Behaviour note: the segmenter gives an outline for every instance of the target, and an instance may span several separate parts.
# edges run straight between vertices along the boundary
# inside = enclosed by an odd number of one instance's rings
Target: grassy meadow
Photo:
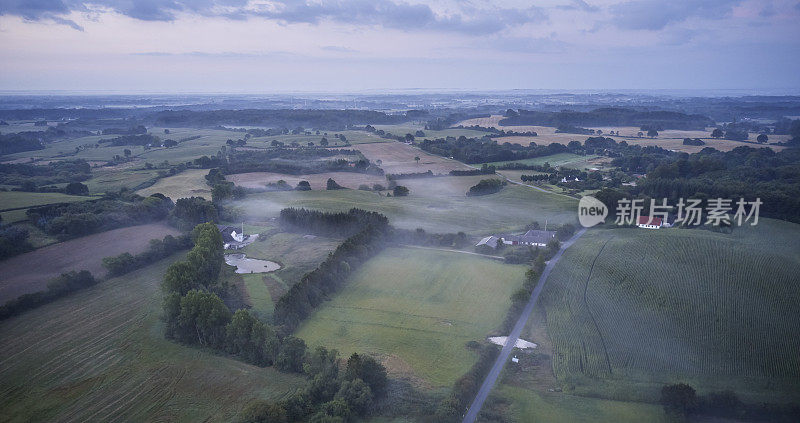
[[[85,201],[92,198],[84,196],[69,195],[60,193],[44,193],[32,192],[10,191],[0,191],[0,211],[8,211],[14,209],[21,209],[44,205],[59,203],[65,203]]]
[[[208,173],[208,169],[188,169],[178,174],[160,179],[152,186],[137,191],[137,195],[148,196],[158,192],[170,198],[174,201],[181,198],[190,197],[202,197],[211,201],[211,190],[206,182],[205,177]]]
[[[378,355],[394,375],[408,377],[422,386],[449,386],[473,364],[478,356],[464,345],[470,340],[480,341],[501,324],[510,303],[509,296],[521,286],[526,268],[465,254],[412,248],[388,248],[356,271],[345,287],[301,325],[296,334],[310,345],[322,345],[337,349],[345,356],[357,351]]]
[[[271,368],[261,368],[165,340],[160,318],[162,294],[159,287],[167,265],[180,257],[173,257],[124,276],[113,279],[0,323],[0,367],[2,420],[12,422],[33,421],[231,421],[248,402],[257,399],[278,399],[306,383],[302,377],[281,373]]]
[[[800,359],[797,354],[800,343],[795,335],[800,322],[800,295],[796,289],[800,267],[800,225],[762,218],[757,226],[737,228],[730,234],[699,230],[665,229],[655,231],[638,229],[592,230],[564,254],[551,275],[540,302],[546,309],[547,332],[552,342],[554,372],[566,391],[593,396],[642,401],[657,401],[659,388],[666,383],[687,382],[699,389],[700,393],[729,389],[745,400],[778,402],[799,399]]]

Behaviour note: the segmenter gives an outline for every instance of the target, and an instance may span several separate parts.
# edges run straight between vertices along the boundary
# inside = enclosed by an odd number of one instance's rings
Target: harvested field
[[[438,156],[432,155],[404,143],[396,142],[388,142],[386,143],[364,144],[357,147],[360,152],[372,162],[379,160],[383,161],[380,166],[387,174],[412,173],[425,172],[429,170],[436,174],[447,173],[452,170],[467,170],[471,168],[459,162]],[[414,157],[421,157],[418,164],[414,159]]]
[[[144,251],[151,239],[160,239],[169,234],[174,235],[180,234],[177,230],[161,222],[117,229],[87,236],[47,246],[0,262],[0,304],[21,295],[44,290],[48,281],[64,272],[72,270],[88,270],[96,277],[104,276],[105,270],[102,266],[102,258],[129,252],[135,254]]]
[[[235,183],[236,185],[248,188],[265,188],[268,183],[274,183],[280,180],[286,181],[291,187],[295,187],[297,183],[304,180],[309,182],[313,190],[325,190],[328,178],[333,178],[338,184],[347,188],[356,189],[362,184],[370,186],[377,183],[386,186],[388,181],[383,176],[352,172],[331,172],[315,174],[299,175],[292,175],[269,172],[251,172],[228,175],[227,179]]]
[[[137,191],[137,195],[148,196],[156,193],[160,193],[168,197],[174,201],[181,198],[192,197],[200,197],[211,200],[211,192],[210,188],[206,183],[205,177],[208,173],[208,170],[200,169],[188,169],[176,175],[160,179],[157,183],[149,187]]]
[[[305,383],[304,377],[277,372],[274,368],[260,368],[197,348],[184,346],[164,339],[163,326],[160,321],[162,296],[159,286],[168,265],[182,256],[176,255],[121,277],[115,278],[0,323],[0,408],[4,422],[54,421],[85,422],[91,421],[162,422],[234,421],[244,406],[255,399],[279,400]]]

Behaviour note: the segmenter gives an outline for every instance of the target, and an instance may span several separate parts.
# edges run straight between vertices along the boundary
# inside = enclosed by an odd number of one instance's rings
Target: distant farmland
[[[464,345],[470,340],[479,341],[501,324],[508,308],[510,295],[522,285],[525,267],[505,264],[489,259],[457,253],[409,248],[389,248],[363,266],[331,301],[322,305],[300,329],[297,334],[311,345],[321,345],[337,349],[346,356],[356,351],[379,355],[395,375],[409,377],[426,386],[448,386],[466,371],[478,357]]]
[[[171,259],[167,259],[125,276],[114,279],[0,323],[0,407],[3,411],[2,420],[12,422],[39,421],[232,421],[247,403],[255,398],[276,400],[304,384],[305,378],[278,372],[272,368],[261,368],[164,340],[160,321],[162,294],[158,286]]]
[[[738,228],[730,235],[701,230],[664,229],[655,231],[636,229],[596,230],[588,232],[581,241],[567,251],[552,273],[541,301],[546,308],[548,333],[553,345],[553,368],[560,382],[577,393],[632,400],[657,401],[661,384],[683,381],[698,387],[702,392],[730,389],[748,400],[798,400],[800,373],[800,341],[796,336],[800,321],[800,294],[797,289],[800,261],[800,225],[762,218],[758,226]]]

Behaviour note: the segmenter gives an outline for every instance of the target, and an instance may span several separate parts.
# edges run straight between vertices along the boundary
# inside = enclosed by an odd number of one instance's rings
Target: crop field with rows
[[[783,400],[797,399],[800,374],[800,340],[795,336],[800,322],[800,295],[796,288],[800,271],[800,225],[762,219],[758,226],[737,228],[732,234],[676,229],[649,230],[637,229],[593,230],[567,252],[552,273],[541,301],[546,308],[548,333],[553,343],[553,370],[568,389],[621,399],[656,400],[661,383],[689,382],[703,391],[730,389],[742,396],[758,400],[760,394],[783,392]]]

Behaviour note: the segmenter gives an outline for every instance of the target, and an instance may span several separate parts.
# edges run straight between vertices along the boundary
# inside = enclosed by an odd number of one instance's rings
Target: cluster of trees
[[[376,212],[372,212],[354,208],[346,212],[333,213],[301,208],[285,208],[280,211],[279,224],[287,231],[301,231],[322,236],[335,237],[345,237],[350,236],[360,231],[366,226],[370,225],[380,228],[386,228],[389,220],[384,216]]]
[[[399,243],[417,245],[446,247],[459,249],[469,245],[469,240],[464,232],[452,233],[429,233],[420,227],[415,230],[395,229],[392,232],[392,240]]]
[[[245,197],[247,191],[242,187],[236,186],[233,182],[227,181],[222,171],[218,168],[212,168],[206,176],[205,175],[206,182],[211,188],[212,201],[215,205],[231,199],[240,199]]]
[[[45,144],[59,139],[80,137],[92,134],[88,131],[82,130],[78,131],[70,130],[68,131],[61,128],[49,127],[43,131],[29,131],[14,133],[0,134],[0,156],[20,152],[38,150],[43,149]]]
[[[479,196],[491,194],[498,192],[508,183],[504,180],[496,179],[484,179],[479,181],[476,185],[472,186],[466,194],[468,196]]]
[[[91,166],[84,160],[81,159],[77,160],[52,161],[45,165],[40,165],[23,163],[9,164],[0,164],[0,184],[7,185],[15,185],[22,186],[24,191],[35,191],[37,186],[52,184],[79,182],[85,181],[91,177]]]
[[[102,139],[98,141],[98,144],[110,144],[114,146],[132,146],[161,145],[161,141],[159,137],[144,133],[146,134],[130,135],[124,135],[110,139]]]
[[[464,170],[451,170],[448,175],[455,176],[464,176],[487,175],[491,175],[496,173],[497,167],[491,165],[483,164],[480,169]]]
[[[433,177],[438,176],[443,176],[435,174],[430,170],[424,172],[403,173],[397,174],[387,174],[386,177],[388,181],[403,179],[417,179]]]
[[[137,126],[125,127],[117,127],[105,128],[100,132],[104,135],[135,135],[146,134],[148,129],[143,125],[135,125]]]
[[[217,222],[219,219],[219,214],[218,207],[213,203],[201,197],[191,197],[187,198],[182,198],[177,200],[170,214],[170,220],[176,227],[184,229],[191,228],[198,224],[206,222]]]
[[[347,189],[347,188],[340,185],[334,180],[332,178],[328,178],[326,182],[326,190],[336,190]]]
[[[550,155],[569,151],[568,147],[557,143],[553,143],[546,146],[540,146],[533,143],[527,146],[509,143],[498,144],[497,141],[487,136],[480,138],[469,138],[462,136],[457,138],[453,137],[441,138],[432,140],[426,139],[419,143],[420,148],[427,152],[446,157],[450,157],[466,163],[482,163],[519,160]]]
[[[698,138],[693,138],[695,139],[689,138],[684,138],[683,143],[683,145],[700,146],[701,146],[705,145],[705,142]]]
[[[347,227],[351,212],[369,221],[363,228],[340,244],[316,269],[307,274],[276,302],[273,318],[276,324],[283,326],[285,331],[290,332],[320,304],[340,287],[347,279],[352,271],[381,250],[384,246],[388,227],[383,216],[373,212],[367,212],[355,209],[346,215],[341,213],[322,213],[318,212],[304,213],[302,209],[298,212],[288,212],[287,215],[305,216],[309,229],[321,229],[324,223],[334,221],[328,216],[340,216]],[[322,229],[329,233],[339,231],[337,227]],[[280,220],[286,219],[282,210]]]
[[[735,393],[730,390],[710,393],[703,396],[698,395],[693,387],[684,383],[679,383],[662,386],[660,402],[668,415],[676,419],[683,420],[690,416],[712,416],[726,419],[784,422],[791,422],[800,420],[800,406],[789,404],[778,404],[766,403],[746,404],[741,401]]]
[[[585,112],[568,110],[556,112],[519,110],[510,115],[507,113],[505,118],[500,121],[500,125],[507,126],[533,125],[557,127],[566,125],[577,126],[648,126],[668,129],[701,130],[715,123],[709,118],[701,115],[669,111],[659,111],[637,110],[628,108],[604,107]]]
[[[555,131],[555,133],[564,133],[586,135],[594,135],[596,130],[570,125],[559,125]]]
[[[49,303],[76,291],[87,288],[94,285],[98,282],[89,271],[83,270],[78,272],[74,271],[61,274],[60,276],[48,282],[47,286],[47,290],[29,294],[25,294],[13,300],[9,301],[0,308],[0,319],[4,319],[45,304]]]
[[[166,218],[174,206],[171,200],[161,194],[154,194],[148,197],[142,197],[126,190],[122,190],[116,193],[110,193],[100,199],[74,203],[49,205],[30,208],[26,212],[29,221],[50,235],[56,236],[63,240],[117,228],[152,222]]]
[[[29,236],[28,230],[15,226],[0,226],[0,260],[4,259],[26,252],[31,251],[33,247],[28,240]]]
[[[40,150],[45,148],[43,142],[31,132],[23,133],[0,134],[0,156],[10,154],[27,151]]]
[[[302,368],[309,381],[304,389],[279,402],[257,401],[247,406],[240,415],[240,421],[244,423],[264,423],[315,422],[344,422],[368,415],[376,401],[386,396],[386,389],[388,380],[385,367],[371,357],[354,354],[349,357],[343,369],[337,350],[329,350],[322,346],[307,354]]]
[[[368,161],[357,150],[335,150],[311,148],[276,148],[262,151],[234,151],[227,154],[227,163],[220,163],[221,170],[227,174],[251,172],[272,172],[297,175],[341,171],[383,175],[383,170]],[[339,159],[333,160],[318,160],[339,155],[354,156],[354,160]]]
[[[192,247],[193,243],[191,236],[187,234],[176,237],[169,235],[165,236],[163,240],[155,239],[150,240],[147,251],[134,255],[126,252],[117,256],[105,257],[102,261],[110,276],[116,276],[124,274],[148,265],[182,250]]]

